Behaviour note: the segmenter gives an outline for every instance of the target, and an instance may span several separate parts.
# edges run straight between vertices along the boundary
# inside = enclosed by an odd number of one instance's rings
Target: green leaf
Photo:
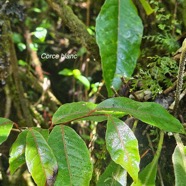
[[[106,145],[111,157],[114,162],[122,166],[130,175],[133,179],[135,181],[139,180],[138,179],[139,166],[140,158],[138,148],[138,142],[136,138],[130,128],[122,121],[117,118],[110,116],[108,118],[106,134]]]
[[[102,63],[103,75],[108,92],[110,97],[113,93],[110,87],[113,86],[117,90],[121,87],[121,76],[127,77],[131,77],[132,74],[136,65],[136,62],[140,53],[140,45],[142,37],[143,29],[142,21],[138,15],[136,8],[131,0],[124,0],[120,1],[114,0],[106,0],[104,4],[101,9],[101,11],[97,18],[96,23],[96,38],[100,51],[101,59]]]
[[[77,56],[82,57],[85,53],[86,55],[87,49],[85,47],[82,47],[78,50],[77,55]]]
[[[26,141],[26,137],[28,132],[27,130],[22,132],[21,132],[18,136],[16,140],[13,144],[11,148],[10,155],[9,163],[10,165],[10,173],[13,174],[19,167],[25,163],[25,155]],[[42,134],[46,141],[48,139],[49,133],[48,129],[44,129],[33,127],[33,129],[37,131],[41,134]]]
[[[87,116],[91,115],[91,112],[95,109],[96,105],[97,104],[92,103],[80,102],[76,102],[72,103],[69,103],[65,104],[58,108],[58,109],[53,116],[52,121],[53,124],[56,124],[69,122],[75,120],[77,120]]]
[[[31,128],[28,132],[26,140],[26,149],[25,153],[26,157],[26,162],[28,169],[37,185],[42,186],[48,185],[52,185],[54,183],[58,168],[57,162],[52,150],[47,143],[43,136],[38,132],[32,129]]]
[[[92,176],[92,165],[90,159],[90,155],[85,143],[77,134],[74,130],[69,127],[65,126],[61,125],[63,126],[56,126],[52,131],[49,136],[48,142],[51,148],[52,148],[57,160],[59,168],[57,178],[55,184],[55,186],[68,186],[72,185],[77,186],[89,186],[89,183]]]
[[[26,49],[26,45],[23,43],[18,43],[17,45],[19,49],[21,52],[25,50]]]
[[[53,116],[52,120],[53,124],[57,124],[64,123],[77,120],[95,121],[99,122],[107,120],[107,114],[112,115],[119,118],[119,117],[123,117],[125,115],[124,112],[108,111],[96,111],[95,109],[97,105],[93,103],[89,102],[75,102],[73,103],[69,103],[65,104],[58,108],[58,109]]]
[[[113,186],[126,186],[127,184],[127,172],[119,165],[112,161],[111,162],[108,166],[104,172],[100,177],[98,183],[95,185],[100,186],[106,186],[104,185]]]
[[[6,141],[8,137],[13,126],[13,122],[8,119],[4,118],[1,118],[0,116],[0,145],[5,141]]]
[[[27,62],[23,60],[19,60],[18,63],[20,66],[24,67],[28,65],[28,63]]]
[[[39,132],[45,139],[47,142],[49,135],[49,130],[48,129],[44,129],[36,127],[31,128]]]
[[[73,75],[73,71],[69,69],[66,68],[64,69],[57,74],[67,76],[72,76]]]
[[[139,181],[138,179],[137,183],[134,183],[130,186],[155,186],[155,183],[157,171],[157,161],[155,164],[153,161],[147,165],[139,174]]]
[[[101,110],[110,111],[122,111],[128,114],[132,115],[136,118],[146,123],[157,127],[164,131],[180,133],[185,133],[184,130],[183,125],[174,117],[166,110],[160,105],[156,103],[150,102],[139,102],[123,97],[118,97],[116,98],[111,98],[104,101],[99,104],[96,108],[96,110],[101,111]]]
[[[154,11],[151,7],[147,0],[140,0],[141,3],[147,15],[149,15],[153,13]]]
[[[81,75],[81,72],[77,69],[71,70],[66,68],[64,69],[57,74],[68,76],[72,76],[72,75],[84,85],[87,90],[91,89],[90,88],[90,82],[89,81],[85,76]]]
[[[80,119],[80,121],[92,121],[99,122],[106,121],[107,120],[107,116],[101,115],[97,115],[99,116],[91,116]],[[96,115],[96,112],[95,113]]]
[[[119,118],[124,117],[122,116],[127,115],[123,112],[118,112],[110,111],[112,112],[106,111],[96,111],[91,113],[93,114],[87,117],[85,117],[81,119],[78,120],[82,120],[91,121],[99,122],[106,121],[108,119],[108,115],[109,115]]]
[[[15,44],[20,43],[23,41],[23,36],[22,35],[17,33],[13,33],[12,36],[14,43],[17,43]]]
[[[75,69],[72,71],[75,78],[81,75],[81,73],[79,69]]]
[[[33,8],[32,10],[37,13],[41,13],[43,11],[41,9],[37,8]]]
[[[25,154],[26,142],[26,138],[28,131],[25,131],[21,132],[18,136],[16,140],[13,144],[11,148],[9,161],[10,167],[10,173],[13,174],[19,167],[25,163]]]
[[[31,43],[29,46],[33,51],[37,51],[38,49],[38,44],[36,43]]]
[[[91,89],[90,88],[90,84],[89,80],[84,76],[80,75],[75,78],[77,79],[84,85],[87,90]]]
[[[37,27],[35,32],[32,33],[36,36],[34,37],[36,37],[42,42],[44,42],[47,34],[47,30],[45,28],[41,27]]]
[[[177,145],[175,149],[172,157],[174,169],[175,177],[175,185],[178,186],[185,186],[186,176],[186,147],[182,145],[180,146]]]

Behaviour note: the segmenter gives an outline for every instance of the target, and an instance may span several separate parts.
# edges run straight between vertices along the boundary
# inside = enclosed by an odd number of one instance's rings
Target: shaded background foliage
[[[107,93],[102,81],[102,73],[100,63],[81,43],[81,39],[70,30],[63,21],[51,8],[44,0],[30,0],[24,1],[20,0],[18,9],[14,3],[13,9],[9,8],[7,15],[11,22],[11,26],[18,64],[17,68],[10,67],[10,74],[6,82],[6,86],[1,88],[0,95],[0,116],[9,118],[25,127],[26,122],[30,126],[40,125],[44,128],[49,128],[51,124],[51,117],[61,103],[66,103],[80,100],[98,102],[107,98]],[[134,0],[144,24],[144,36],[141,48],[141,55],[139,59],[132,79],[126,81],[119,91],[119,95],[129,97],[135,93],[135,99],[142,101],[155,101],[161,104],[165,102],[169,105],[173,100],[173,91],[165,92],[169,87],[174,86],[178,68],[177,57],[173,58],[174,54],[179,47],[186,34],[185,30],[186,26],[185,18],[186,16],[185,9],[186,5],[185,1],[157,1],[153,0],[149,1],[155,12],[147,17],[143,8],[139,2]],[[110,158],[106,150],[104,141],[105,129],[105,122],[98,124],[96,127],[94,123],[79,123],[75,126],[71,126],[85,139],[87,144],[92,150],[92,156],[95,162],[95,171],[92,183],[93,186],[97,178],[104,170],[106,165]],[[66,2],[78,17],[88,28],[90,35],[95,38],[95,20],[105,0],[98,0],[94,1],[90,0],[67,0]],[[22,179],[21,175],[25,170],[24,166],[16,176],[8,181],[8,159],[9,149],[18,134],[15,128],[7,142],[0,147],[1,154],[0,161],[0,167],[3,179],[0,185],[14,185],[18,182],[23,185],[28,185],[25,180],[31,180],[31,178],[27,179]],[[152,147],[148,148],[149,140],[148,136],[151,136],[152,146],[156,147],[157,143],[156,139],[158,134],[155,130],[147,128],[145,124],[140,124],[136,132],[141,146],[141,153],[145,153],[142,159],[141,167],[151,161],[153,154]],[[166,135],[165,146],[165,151],[166,155],[162,155],[161,162],[163,166],[162,175],[166,181],[165,185],[171,185],[173,172],[170,155],[171,157],[175,144],[174,139]],[[77,80],[75,76],[61,75],[58,73],[66,68],[72,70],[79,69],[80,73],[89,80],[91,88],[87,90],[83,83]],[[41,59],[42,53],[55,54],[77,54],[78,59]],[[180,110],[183,117],[183,121],[185,121],[186,112],[183,99]],[[19,74],[19,85],[16,85],[14,77],[15,73]],[[166,150],[166,143],[172,143],[172,148]],[[27,99],[22,98],[22,106],[20,105],[18,97],[24,97]],[[96,141],[92,140],[95,135],[92,131],[96,131],[97,135]],[[145,91],[150,91],[145,98]],[[159,174],[159,179],[161,182],[161,174]],[[148,135],[143,135],[144,130]],[[0,1],[2,5],[6,1]],[[24,107],[27,112],[24,112]]]

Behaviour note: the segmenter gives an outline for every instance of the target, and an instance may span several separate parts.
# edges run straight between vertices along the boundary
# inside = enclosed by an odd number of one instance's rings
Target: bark
[[[63,21],[64,23],[76,37],[77,38],[79,39],[82,45],[86,47],[93,57],[97,62],[100,62],[100,59],[99,50],[94,37],[89,34],[85,25],[73,12],[71,8],[67,5],[65,4],[63,0],[46,0],[46,1],[49,5],[57,14]]]

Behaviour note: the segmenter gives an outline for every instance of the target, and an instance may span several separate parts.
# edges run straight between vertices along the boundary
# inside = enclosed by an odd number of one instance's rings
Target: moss
[[[100,62],[100,59],[99,50],[94,37],[89,34],[85,25],[73,12],[71,8],[65,4],[63,0],[58,0],[54,2],[53,0],[47,0],[47,1],[50,6],[58,15],[62,19],[64,23],[70,30],[81,43],[81,44],[87,48],[87,49],[95,59],[98,62]]]

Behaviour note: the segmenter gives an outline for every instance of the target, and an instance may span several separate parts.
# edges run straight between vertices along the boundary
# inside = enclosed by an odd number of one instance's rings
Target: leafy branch
[[[107,149],[110,154],[113,161],[127,171],[133,179],[135,183],[138,181],[139,165],[140,159],[139,155],[138,142],[131,129],[119,118],[124,115],[129,114],[142,121],[150,125],[155,126],[167,132],[185,133],[184,129],[181,123],[158,104],[154,103],[142,103],[134,101],[128,98],[120,97],[116,98],[111,98],[104,101],[97,105],[89,102],[77,102],[65,104],[60,107],[53,116],[52,120],[54,125],[63,124],[60,126],[55,126],[50,134],[48,129],[30,128],[20,133],[12,148],[10,161],[11,171],[12,173],[26,161],[27,166],[37,184],[42,185],[46,182],[55,182],[55,176],[56,178],[56,182],[64,183],[64,179],[60,175],[64,174],[63,166],[67,166],[68,172],[67,174],[72,174],[69,179],[70,183],[76,180],[72,173],[78,166],[82,166],[81,160],[76,159],[76,166],[73,168],[73,159],[74,153],[78,153],[80,147],[82,144],[85,152],[80,155],[87,159],[84,165],[89,167],[88,169],[89,179],[85,179],[87,184],[91,178],[92,170],[91,165],[87,151],[88,151],[77,134],[70,128],[64,125],[68,122],[81,120],[98,121],[103,120],[101,121],[107,120],[106,139]],[[5,141],[8,136],[13,125],[11,121],[7,119],[0,118],[0,130],[4,131],[4,137],[1,142]],[[154,158],[153,165],[157,164],[157,158],[159,157],[163,141],[163,133],[162,131],[158,149],[157,154]],[[51,165],[52,170],[47,168],[49,164],[48,159],[53,159],[54,164]],[[64,150],[65,156],[61,157],[61,152],[58,151],[60,145]],[[46,175],[41,181],[38,177],[38,170],[42,174]],[[72,148],[76,148],[76,151],[71,152]],[[39,162],[40,166],[33,166]],[[1,130],[7,125],[7,129]],[[59,138],[62,142],[57,142]],[[57,170],[60,172],[56,176]],[[78,136],[74,142],[75,136]],[[99,113],[99,115],[95,115],[95,113]],[[57,136],[62,136],[58,138]]]

